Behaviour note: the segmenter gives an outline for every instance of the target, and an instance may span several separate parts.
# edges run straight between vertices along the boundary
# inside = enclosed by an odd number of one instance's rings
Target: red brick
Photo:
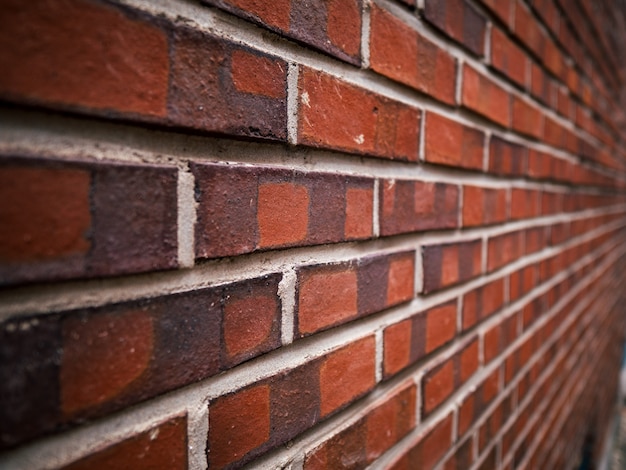
[[[75,161],[43,160],[24,158],[5,158],[0,163],[0,196],[15,203],[0,209],[0,221],[4,230],[0,228],[0,283],[13,283],[26,281],[100,277],[173,268],[178,265],[176,231],[176,169],[154,165],[135,165],[107,162],[92,163]]]
[[[465,64],[463,69],[462,98],[463,105],[493,121],[505,127],[510,125],[511,110],[510,107],[510,95],[492,81],[469,66]]]
[[[540,215],[539,206],[539,192],[534,190],[529,190],[517,188],[512,188],[511,197],[511,210],[510,219],[516,219],[531,218]]]
[[[299,280],[298,295],[298,330],[303,334],[309,334],[318,330],[335,324],[342,323],[357,316],[357,273],[352,267],[330,267],[323,270],[305,271]]]
[[[305,173],[273,168],[256,168],[234,165],[202,164],[198,163],[190,166],[196,182],[196,200],[198,204],[196,230],[196,255],[200,258],[211,258],[246,253],[262,249],[289,246],[303,246],[337,242],[357,238],[363,238],[372,225],[372,202],[368,201],[368,194],[373,194],[373,180],[343,175],[318,173]]]
[[[524,268],[511,274],[509,283],[510,299],[512,301],[516,300],[532,290],[536,284],[535,278],[536,272],[536,265],[532,265]]]
[[[266,442],[270,436],[270,389],[268,385],[257,385],[228,396],[218,398],[209,404],[208,460],[211,467],[215,466],[221,468],[231,463],[241,460],[249,452]]]
[[[550,105],[552,101],[552,96],[553,86],[551,86],[551,81],[547,76],[539,64],[533,62],[531,69],[531,91],[535,98],[546,104]]]
[[[531,13],[525,4],[521,0],[517,0],[515,7],[515,24],[514,29],[517,36],[538,56],[543,58],[545,39],[544,35],[539,27],[539,23]]]
[[[463,226],[468,226],[485,225],[507,221],[507,203],[506,190],[498,189],[484,188],[472,186],[463,186]]]
[[[360,46],[361,14],[362,4],[360,0],[314,0],[306,4],[284,0],[280,0],[271,4],[258,0],[203,0],[207,5],[216,6],[236,15],[261,25],[288,37],[304,43],[340,59],[356,65],[360,65]]]
[[[455,87],[456,65],[453,57],[397,18],[376,5],[372,5],[371,14],[370,47],[370,65],[373,70],[394,80],[414,88],[448,104],[455,104]]]
[[[395,305],[412,299],[414,295],[414,283],[415,259],[412,252],[403,256],[398,256],[390,260],[388,272],[387,287],[387,294],[386,305]]]
[[[63,334],[64,338],[63,359],[60,373],[61,393],[61,406],[64,414],[72,416],[86,408],[93,407],[110,400],[139,378],[146,370],[153,354],[154,343],[152,319],[148,313],[141,310],[127,312],[123,315],[102,315],[94,316],[87,321],[76,317],[68,319],[64,324]]]
[[[497,69],[508,77],[522,87],[526,87],[528,63],[528,58],[521,48],[514,43],[497,27],[492,27],[491,42],[491,64]]]
[[[156,468],[166,468],[174,470],[187,470],[187,422],[186,417],[172,419],[145,432],[131,437],[107,447],[62,468],[64,470],[85,470],[113,468],[121,470],[148,470]]]
[[[473,241],[451,244],[426,246],[422,248],[423,257],[424,289],[426,293],[461,282],[466,281],[481,273],[481,264],[482,244],[481,240],[473,240]]]
[[[242,50],[236,50],[232,53],[231,62],[231,71],[233,83],[236,89],[241,92],[265,96],[272,98],[285,98],[286,92],[284,77],[284,71],[280,62],[268,57],[261,56]]]
[[[419,110],[338,80],[330,75],[304,67],[300,71],[299,86],[298,143],[318,147],[349,151],[391,159],[417,161],[420,116]]]
[[[367,337],[334,352],[328,355],[320,367],[320,404],[321,416],[327,416],[370,390],[375,385],[375,342],[373,337]]]
[[[394,374],[410,364],[411,358],[411,354],[412,320],[407,320],[385,328],[383,337],[384,345],[384,366],[385,376],[389,376]]]
[[[186,127],[200,131],[262,139],[286,141],[287,137],[287,108],[286,103],[287,63],[282,59],[243,47],[220,37],[181,26],[177,26],[171,36],[171,62],[167,124],[177,127]],[[204,67],[196,67],[200,62]]]
[[[465,382],[478,370],[479,364],[479,355],[478,342],[475,338],[463,349],[459,355],[457,355],[458,359],[457,382],[461,384]]]
[[[260,281],[243,283],[240,288],[228,288],[224,302],[223,313],[223,334],[224,354],[228,359],[228,363],[233,365],[264,352],[275,348],[279,341],[278,334],[280,327],[281,306],[277,296],[277,285],[274,280],[262,279]]]
[[[424,14],[425,18],[431,23],[475,54],[481,57],[484,53],[484,47],[486,24],[486,19],[481,15],[467,2],[463,0],[427,0],[425,3]]]
[[[499,175],[511,175],[522,176],[526,174],[527,158],[527,149],[521,145],[505,140],[497,136],[493,136],[490,140],[489,163],[489,171]]]
[[[23,263],[84,256],[90,247],[90,242],[86,235],[91,225],[89,197],[91,182],[90,172],[80,168],[60,168],[28,167],[10,164],[0,168],[0,199],[7,202],[0,207],[0,258],[3,264],[10,263]],[[45,231],[40,230],[42,226],[46,227]]]
[[[428,415],[431,412],[450,396],[454,390],[455,385],[454,374],[454,365],[452,360],[448,360],[443,364],[430,372],[424,377],[422,386],[423,388],[423,412]]]
[[[308,230],[308,221],[310,197],[307,188],[302,185],[287,183],[269,183],[258,186],[258,198],[257,215],[259,235],[259,247],[290,245],[300,243],[306,239]]]
[[[455,228],[458,223],[458,187],[454,185],[416,181],[396,180],[382,180],[380,186],[380,227],[382,236],[432,229]]]
[[[426,337],[425,352],[429,353],[446,343],[455,337],[456,331],[457,306],[455,301],[441,306],[430,309],[427,313],[426,318]]]
[[[373,204],[373,187],[361,188],[356,187],[346,189],[346,211],[344,231],[346,239],[357,239],[368,238],[372,236]]]
[[[512,125],[513,129],[523,134],[540,139],[543,134],[543,116],[540,110],[514,95],[513,100]]]
[[[394,462],[390,468],[394,470],[408,470],[416,468],[420,468],[429,469],[434,468],[437,463],[445,454],[450,448],[452,444],[451,440],[452,432],[452,415],[448,415],[428,430],[410,450],[409,452]]]
[[[490,238],[488,242],[488,255],[487,266],[489,271],[492,271],[501,267],[511,262],[520,257],[522,250],[521,232],[511,232]]]
[[[528,158],[528,175],[534,178],[543,179],[549,179],[554,177],[551,170],[553,157],[546,153],[533,149],[529,149]]]
[[[502,307],[504,303],[504,284],[503,279],[498,279],[466,293],[463,298],[463,304],[462,323],[464,331],[472,327],[494,313]]]
[[[469,127],[428,111],[426,118],[425,131],[425,158],[427,162],[479,170],[483,169],[483,157],[484,135],[481,131]]]
[[[68,108],[90,108],[100,113],[132,113],[152,118],[165,116],[167,108],[169,63],[167,38],[164,31],[137,15],[131,15],[117,7],[85,0],[65,0],[57,2],[23,2],[10,0],[4,3],[2,19],[0,23],[0,68],[5,71],[0,78],[0,94],[7,99],[42,103],[48,106]]]
[[[503,22],[510,28],[512,23],[511,20],[512,16],[511,13],[513,9],[514,0],[481,0],[484,5],[489,9]]]

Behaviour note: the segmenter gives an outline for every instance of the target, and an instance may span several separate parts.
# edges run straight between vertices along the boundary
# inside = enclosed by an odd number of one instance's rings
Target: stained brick
[[[298,143],[325,148],[348,151],[391,159],[413,161],[417,160],[420,115],[417,109],[346,83],[327,74],[307,68],[301,68],[299,77]]]
[[[506,190],[500,189],[484,188],[473,186],[463,186],[463,215],[462,226],[468,226],[485,225],[507,221],[507,197]]]
[[[208,457],[210,466],[222,467],[242,459],[246,454],[267,441],[270,436],[270,390],[268,385],[258,385],[233,394],[221,397],[211,403],[208,442]]]
[[[457,226],[459,197],[457,186],[443,183],[434,183],[417,181],[395,180],[382,180],[380,186],[380,221],[381,235],[389,235],[433,229],[453,228]]]
[[[481,56],[484,54],[484,47],[486,24],[485,18],[480,14],[467,2],[463,0],[427,0],[425,3],[424,14],[425,18],[431,23],[475,54]]]
[[[330,354],[322,363],[320,367],[320,404],[321,416],[325,416],[344,406],[370,390],[375,385],[375,346],[373,337],[367,337]]]
[[[370,47],[370,65],[373,70],[392,79],[416,89],[449,104],[455,104],[455,86],[456,66],[453,57],[397,18],[376,5],[372,5],[371,14]]]
[[[170,47],[172,59],[168,97],[168,123],[175,126],[183,126],[202,131],[272,140],[286,140],[287,134],[286,87],[287,63],[281,59],[250,49],[244,48],[219,37],[180,27],[175,29]],[[198,63],[206,64],[201,68],[196,67]]]
[[[426,117],[425,146],[425,158],[427,162],[478,170],[483,169],[483,156],[484,134],[480,131],[451,120],[439,115],[429,112]]]
[[[473,241],[449,244],[426,246],[422,248],[424,279],[424,292],[428,293],[444,287],[448,287],[457,283],[466,281],[479,274],[481,269],[482,244],[481,240],[473,240]]]
[[[0,162],[0,197],[14,204],[5,204],[0,210],[0,282],[7,284],[26,281],[68,279],[80,277],[108,276],[173,268],[177,266],[176,203],[176,169],[153,165],[143,166],[108,162],[93,163],[73,161],[42,160],[26,158],[7,158]]]
[[[478,72],[468,65],[466,63],[463,68],[462,100],[463,105],[493,121],[505,127],[509,127],[511,114],[510,96],[507,92],[485,76]]]
[[[236,15],[261,25],[280,34],[296,40],[343,60],[356,65],[360,64],[360,49],[361,13],[362,4],[360,0],[315,0],[305,5],[298,1],[280,0],[269,5],[264,2],[255,0],[203,0],[203,3],[221,8]]]

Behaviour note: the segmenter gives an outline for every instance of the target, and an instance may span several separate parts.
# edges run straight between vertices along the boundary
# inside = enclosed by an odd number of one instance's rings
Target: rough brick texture
[[[600,468],[614,416],[626,325],[622,310],[626,272],[626,14],[617,2],[546,0],[217,0],[152,2],[111,0],[0,0],[0,419],[0,469],[223,469],[253,468],[451,470]]]

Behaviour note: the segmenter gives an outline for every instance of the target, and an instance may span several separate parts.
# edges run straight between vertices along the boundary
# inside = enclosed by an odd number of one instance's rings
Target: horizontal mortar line
[[[604,265],[610,263],[606,262],[588,275],[571,291],[564,296],[550,309],[548,313],[538,320],[529,328],[520,335],[513,344],[520,344],[531,336],[557,313],[562,306],[567,304],[574,296],[607,269]],[[466,393],[475,389],[475,385],[480,382],[504,364],[508,352],[504,352],[488,366],[484,366],[476,372],[473,377],[460,388],[439,407],[443,409],[447,403],[446,414],[450,411],[450,407],[455,408]],[[544,344],[531,358],[528,363],[519,370],[515,379],[500,391],[499,396],[504,396],[515,388],[525,373],[540,358],[542,353],[549,348],[552,342],[557,340],[560,332],[575,320],[571,320],[562,326],[552,335],[551,340]],[[378,460],[368,469],[384,468],[395,459],[406,452],[419,441],[420,433],[413,432],[414,437],[403,439],[403,446],[398,445]],[[496,400],[483,412],[483,416],[488,416],[501,401]],[[484,421],[480,419],[470,427],[467,433],[475,432]],[[582,311],[585,306],[584,301],[575,308]],[[558,361],[552,361],[550,365],[553,369]],[[519,411],[516,406],[515,417]],[[511,347],[507,350],[511,351],[515,348]],[[533,388],[539,388],[536,383]]]
[[[147,430],[155,424],[163,421],[168,417],[187,411],[190,407],[195,408],[203,406],[207,403],[206,393],[201,386],[196,384],[168,393],[109,416],[90,424],[67,432],[62,435],[45,438],[41,441],[29,444],[17,450],[10,455],[0,457],[0,464],[5,465],[9,468],[34,468],[40,462],[44,464],[49,463],[53,466],[64,464],[100,447],[103,435],[111,436],[114,440],[120,440],[135,433]],[[59,455],[59,448],[65,450]],[[399,385],[394,383],[389,389]],[[374,395],[372,400],[376,400],[378,395]],[[39,468],[52,468],[45,465]],[[306,344],[302,349],[307,350]],[[446,414],[442,408],[441,413]]]
[[[373,255],[384,255],[417,249],[425,245],[470,241],[484,236],[493,237],[511,232],[551,225],[561,222],[567,222],[626,211],[626,204],[602,209],[592,209],[579,212],[521,220],[499,225],[442,231],[421,232],[385,237],[357,242],[349,242],[252,253],[242,256],[204,261],[192,268],[132,275],[114,278],[70,281],[59,283],[14,287],[0,291],[0,321],[16,316],[58,312],[66,310],[101,306],[110,303],[115,303],[190,291],[199,288],[210,287],[278,272],[283,272],[305,265],[342,262]],[[564,244],[562,248],[548,247],[546,256],[550,256],[569,246]]]
[[[368,177],[402,178],[419,177],[427,181],[432,180],[465,184],[481,184],[491,187],[520,187],[569,191],[575,183],[569,181],[560,182],[528,179],[512,176],[504,176],[423,162],[405,162],[321,149],[288,146],[284,143],[265,143],[206,136],[194,136],[162,130],[147,129],[120,123],[106,123],[99,121],[87,121],[74,117],[44,114],[39,112],[7,110],[0,107],[0,152],[9,155],[51,155],[63,159],[84,159],[172,165],[184,170],[188,161],[222,163],[226,161],[253,164],[257,167],[287,166],[291,169],[337,173]],[[585,191],[603,191],[599,186],[584,186]]]
[[[121,3],[153,14],[162,16],[215,33],[223,37],[247,44],[265,52],[282,58],[286,60],[318,69],[354,84],[362,86],[378,94],[416,106],[429,108],[442,114],[452,115],[458,121],[460,116],[459,112],[450,113],[450,108],[425,95],[420,101],[415,96],[423,94],[368,70],[364,71],[348,64],[342,63],[321,53],[310,50],[278,35],[228,13],[184,0],[174,2],[166,0],[121,0]],[[462,58],[490,77],[510,93],[515,90],[509,84],[492,75],[485,66],[464,52],[461,48],[450,41],[444,48],[441,40],[434,35],[414,16],[410,16],[410,21],[414,28],[435,42],[458,59]],[[581,133],[589,141],[595,145],[604,145],[588,134],[584,130],[573,127],[571,122],[564,119],[551,109],[533,100],[536,106],[569,129]],[[477,114],[472,114],[472,119],[488,121]],[[490,123],[493,129],[500,126]],[[475,122],[469,121],[469,125],[475,126]],[[391,9],[398,8],[394,5],[389,5]]]

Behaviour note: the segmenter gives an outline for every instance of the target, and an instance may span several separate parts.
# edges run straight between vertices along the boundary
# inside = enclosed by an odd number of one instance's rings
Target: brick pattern
[[[302,466],[306,470],[352,468],[451,469],[575,468],[584,458],[597,467],[613,411],[622,351],[625,265],[626,167],[623,47],[626,15],[611,2],[547,0],[310,0],[204,0],[200,2],[123,2],[116,0],[4,1],[0,22],[0,349],[0,468],[241,468]]]

